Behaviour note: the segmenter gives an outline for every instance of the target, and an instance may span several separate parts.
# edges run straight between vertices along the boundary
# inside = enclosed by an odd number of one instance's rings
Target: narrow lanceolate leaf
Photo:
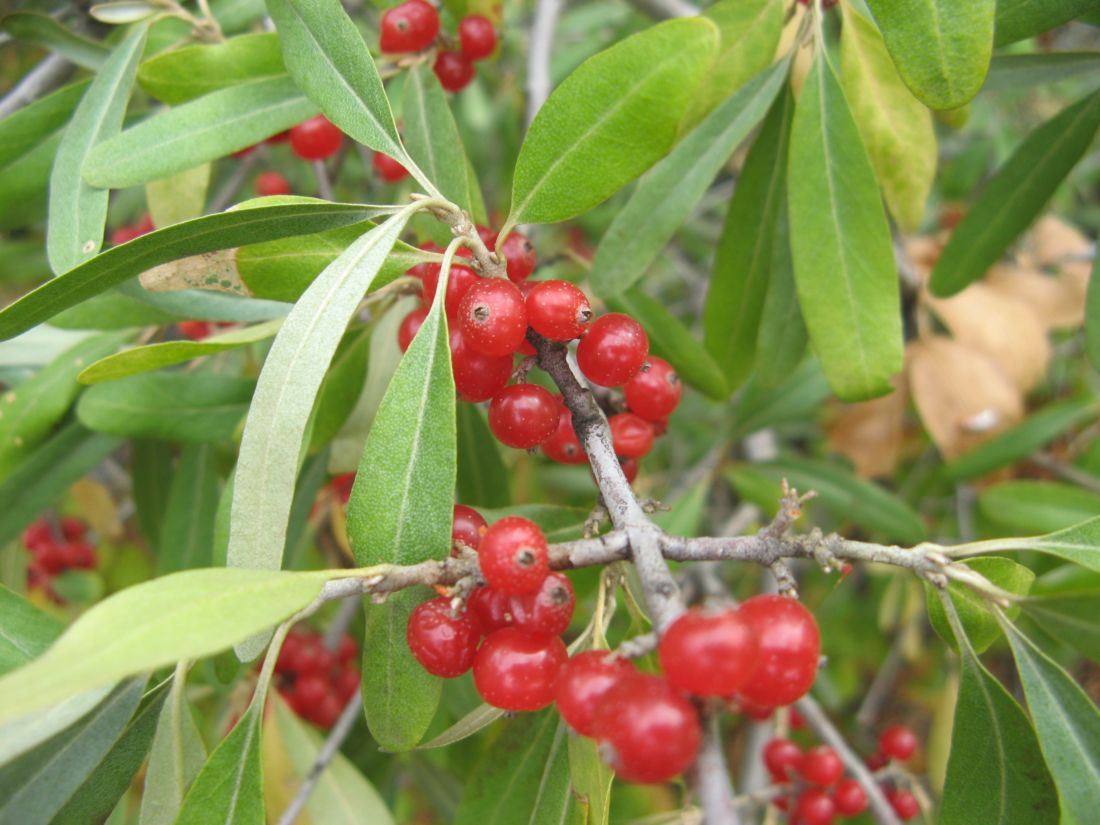
[[[482,704],[471,711],[442,733],[431,740],[418,746],[416,750],[425,750],[448,746],[474,735],[490,725],[505,714],[505,711],[486,704]]]
[[[590,825],[607,825],[610,817],[611,797],[611,790],[614,774],[605,761],[601,758],[597,744],[591,739],[581,736],[569,736],[567,744],[572,787],[577,799],[577,806],[586,812],[584,821]]]
[[[57,275],[66,272],[96,254],[102,246],[109,192],[88,185],[81,177],[81,170],[89,154],[97,145],[115,135],[121,128],[134,77],[145,40],[147,26],[141,25],[134,28],[116,48],[92,81],[75,111],[58,148],[50,179],[49,214],[47,237],[47,252],[51,268]]]
[[[147,671],[186,659],[196,659],[219,651],[296,613],[314,599],[331,574],[325,570],[299,573],[217,568],[188,571],[163,577],[122,590],[87,610],[44,654],[27,665],[0,678],[0,721],[17,718],[84,690],[111,683],[126,676]]]
[[[841,81],[888,206],[901,228],[912,231],[919,227],[935,173],[937,158],[937,144],[930,111],[911,94],[902,81],[888,53],[881,35],[873,23],[847,3],[842,3],[844,22],[841,39]]]
[[[309,234],[362,221],[378,214],[378,210],[370,207],[316,201],[258,207],[211,215],[159,230],[107,251],[58,278],[49,281],[0,311],[0,340],[5,340],[29,329],[63,311],[124,282],[157,265],[194,254],[303,234]]]
[[[931,625],[942,640],[958,652],[960,648],[957,633],[952,630],[956,618],[975,653],[983,653],[1001,634],[999,623],[991,611],[989,602],[962,583],[951,582],[945,592],[926,584],[925,588],[928,614]],[[1036,577],[1031,570],[1008,558],[988,556],[962,562],[1001,589],[1025,597]],[[1008,619],[1014,620],[1021,610],[1018,604],[1007,610]],[[950,598],[955,608],[954,615],[944,609],[944,596]]]
[[[471,506],[504,507],[509,503],[509,476],[500,455],[496,440],[489,428],[482,411],[472,404],[460,404],[457,409],[457,485],[459,501]]]
[[[944,296],[954,294],[984,274],[1040,212],[1062,182],[1088,149],[1100,125],[1100,90],[1068,107],[1032,132],[1020,145],[985,186],[952,235],[933,271],[930,286],[935,295]]]
[[[38,655],[61,634],[63,627],[57,619],[41,610],[0,583],[0,674],[5,673],[29,661]]]
[[[374,330],[371,324],[352,328],[343,338],[332,361],[330,368],[318,393],[317,401],[310,427],[310,451],[320,448],[332,441],[353,411],[365,384],[369,361],[370,340]]]
[[[266,822],[262,787],[261,738],[262,711],[250,709],[239,719],[233,729],[217,746],[194,781],[184,800],[174,825],[203,825],[214,822],[230,825],[262,825]]]
[[[1094,262],[1087,293],[1086,304],[1085,333],[1085,349],[1089,360],[1095,368],[1100,369],[1100,255],[1096,255]]]
[[[792,375],[802,361],[806,349],[808,337],[797,296],[790,245],[790,227],[787,197],[784,190],[780,208],[774,228],[775,237],[772,246],[770,282],[761,315],[755,352],[756,356],[755,368],[758,383],[765,387],[778,387]]]
[[[692,18],[665,22],[632,36],[588,59],[556,88],[539,111],[521,147],[514,176],[511,213],[506,225],[527,222],[553,222],[565,220],[596,206],[663,156],[672,146],[691,98],[683,91],[694,88],[710,66],[717,47],[717,28],[705,18]]]
[[[1096,0],[998,0],[995,21],[995,45],[1004,45],[1022,40],[1050,30],[1069,22],[1090,11],[1095,13],[1100,7]]]
[[[317,106],[301,93],[290,78],[282,76],[232,86],[208,94],[184,104],[161,112],[101,144],[89,154],[82,171],[85,180],[93,186],[119,188],[137,185],[160,179],[220,158],[253,145],[316,114]]]
[[[184,693],[186,668],[182,666],[177,668],[168,696],[161,710],[143,788],[140,818],[140,825],[173,825],[188,789],[200,771],[206,758],[205,748]]]
[[[717,250],[703,313],[706,346],[724,372],[729,389],[736,389],[748,376],[754,364],[758,331],[766,296],[773,282],[783,275],[774,267],[776,242],[787,243],[786,235],[779,239],[780,215],[786,195],[786,169],[791,119],[794,109],[793,96],[787,88],[775,102],[745,162],[729,207]]]
[[[156,561],[157,575],[213,565],[214,522],[220,493],[216,451],[212,444],[186,444],[181,450],[178,464],[174,471],[167,509],[161,526]]]
[[[1022,607],[1027,616],[1031,619],[1050,636],[1078,651],[1095,662],[1100,662],[1100,591],[1093,590],[1082,592],[1070,592],[1033,598],[1023,602]]]
[[[1016,535],[1029,535],[1052,532],[1069,527],[1086,520],[1100,512],[1100,494],[1067,483],[1048,481],[1015,480],[998,483],[981,490],[978,501],[981,514]]]
[[[696,206],[734,150],[761,120],[785,81],[789,63],[782,61],[759,75],[724,102],[674,148],[672,152],[643,176],[626,206],[618,212],[602,239],[593,263],[590,278],[594,291],[604,297],[617,295],[637,282]]]
[[[404,88],[403,111],[403,132],[409,154],[444,197],[471,213],[475,202],[471,187],[477,185],[468,173],[468,163],[461,138],[445,94],[434,73],[423,64],[409,70]]]
[[[987,71],[993,47],[995,0],[922,0],[918,3],[901,3],[894,0],[869,0],[868,4],[882,33],[891,56],[901,76],[916,97],[932,109],[952,109],[962,106],[978,93]]]
[[[1042,536],[1028,539],[1011,539],[1004,542],[1012,549],[1035,550],[1055,556],[1100,573],[1100,516],[1071,527]]]
[[[1044,85],[1075,76],[1094,76],[1100,69],[1100,53],[1093,51],[999,54],[993,57],[983,91],[1000,91],[1019,90],[1030,86]]]
[[[1009,622],[1004,622],[1004,629],[1010,643],[1046,763],[1054,779],[1063,811],[1082,823],[1095,819],[1096,800],[1100,798],[1100,712],[1093,701],[1065,671]]]
[[[94,71],[100,69],[109,56],[109,50],[100,43],[77,34],[64,26],[51,16],[44,14],[29,12],[14,12],[3,17],[2,28],[18,40],[50,49],[75,64]]]
[[[18,172],[27,162],[27,158],[49,137],[64,127],[82,98],[88,85],[86,81],[68,85],[22,108],[0,121],[0,181],[10,174]]]
[[[833,390],[844,400],[862,400],[891,392],[890,377],[902,368],[902,337],[898,283],[891,238],[873,170],[846,99],[824,49],[819,49],[802,91],[793,120],[789,161],[788,191],[794,272],[799,301],[812,344]]]
[[[280,51],[278,34],[265,32],[238,36],[223,43],[194,45],[161,53],[143,62],[138,71],[137,80],[143,89],[158,100],[173,105],[180,104],[220,89],[257,80],[273,78],[287,73]]]

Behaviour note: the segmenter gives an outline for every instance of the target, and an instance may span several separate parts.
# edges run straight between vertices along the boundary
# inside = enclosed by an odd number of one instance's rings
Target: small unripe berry
[[[607,651],[589,650],[571,657],[563,669],[557,685],[555,700],[556,706],[564,721],[576,732],[586,736],[593,736],[596,720],[596,709],[608,691],[620,680],[636,673],[636,669],[629,660],[614,656]]]
[[[482,573],[488,585],[496,590],[509,595],[519,595],[536,592],[549,573],[548,549],[545,537],[540,529],[532,522],[519,516],[510,516],[499,520],[488,528],[482,537],[478,553]]]
[[[428,672],[440,677],[453,678],[465,673],[472,665],[479,638],[479,634],[472,620],[465,613],[453,616],[449,598],[439,597],[423,603],[416,607],[409,616],[406,635],[409,648],[415,658]]]
[[[403,53],[420,51],[426,48],[434,42],[440,27],[438,12],[432,5],[424,0],[407,0],[383,13],[380,24],[380,50],[384,53]]]
[[[473,667],[474,682],[479,694],[489,705],[509,711],[534,711],[545,707],[553,702],[558,677],[568,657],[565,646],[558,637],[528,633],[514,628],[503,628],[492,633],[487,637],[477,652]]]
[[[648,353],[649,340],[640,324],[631,317],[619,313],[610,313],[595,320],[579,344],[577,352],[578,364],[585,377],[597,385],[611,387],[624,385],[641,369]]]

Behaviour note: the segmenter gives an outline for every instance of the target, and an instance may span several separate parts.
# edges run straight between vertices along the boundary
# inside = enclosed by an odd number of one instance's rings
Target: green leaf
[[[310,604],[333,573],[329,571],[291,572],[215,568],[186,571],[158,578],[120,591],[95,605],[79,617],[44,654],[23,667],[0,678],[0,722],[16,718],[85,690],[186,659],[194,659],[213,654],[290,616]]]
[[[167,508],[160,530],[156,562],[157,575],[189,569],[212,566],[213,562],[214,519],[219,499],[219,481],[216,450],[209,444],[187,444],[181,449],[179,461],[173,473]]]
[[[822,47],[804,84],[794,115],[788,167],[799,172],[787,177],[794,272],[800,306],[815,350],[831,387],[843,400],[863,400],[891,392],[890,377],[901,370],[903,358],[898,279],[890,233],[872,167],[840,85]]]
[[[186,673],[185,668],[178,668],[158,719],[150,759],[143,786],[139,825],[174,825],[187,790],[199,773],[206,759],[206,750],[184,693]]]
[[[1100,516],[1065,529],[1034,538],[1024,539],[1006,540],[1000,543],[1010,549],[1034,550],[1056,556],[1086,568],[1100,572]],[[996,539],[989,544],[997,544]]]
[[[724,375],[718,363],[682,322],[670,313],[662,303],[637,286],[607,301],[609,308],[629,314],[636,318],[646,329],[650,340],[650,351],[670,362],[684,382],[716,400],[725,400],[729,394]]]
[[[417,746],[416,750],[426,750],[447,746],[463,740],[481,731],[506,714],[504,710],[482,703],[464,716],[443,732],[429,741]]]
[[[252,208],[210,215],[143,235],[133,241],[106,251],[73,270],[44,284],[0,311],[0,340],[6,340],[34,326],[159,264],[196,254],[245,244],[310,233],[358,222],[378,213],[377,208],[311,201]],[[218,305],[224,306],[226,299],[246,307],[249,302],[224,296],[209,296],[223,299]]]
[[[92,17],[100,22],[112,25],[126,25],[144,20],[156,13],[157,7],[146,0],[105,0],[95,4],[90,8],[89,12]]]
[[[202,357],[237,348],[268,339],[274,336],[282,324],[282,319],[274,319],[257,325],[225,331],[198,341],[184,340],[164,342],[133,347],[99,359],[85,367],[78,375],[78,380],[84,384],[95,384],[127,377],[190,361]]]
[[[982,85],[991,56],[994,34],[995,0],[923,0],[919,3],[902,3],[895,0],[868,0],[868,4],[882,33],[891,56],[901,76],[916,97],[930,108],[943,110],[958,108],[975,97]]]
[[[1085,351],[1088,358],[1094,368],[1100,369],[1100,254],[1094,260],[1086,298],[1085,339]]]
[[[997,0],[995,24],[995,45],[1000,46],[1026,39],[1058,27],[1075,19],[1088,12],[1100,9],[1100,4],[1095,0]]]
[[[584,823],[584,812],[577,804],[571,789],[566,727],[554,710],[550,709],[539,713],[521,715],[509,721],[501,736],[474,769],[458,809],[454,825],[542,825],[546,823]]]
[[[203,215],[211,173],[211,164],[206,163],[165,178],[149,182],[146,186],[146,201],[155,226],[163,227],[199,217]]]
[[[1055,438],[1075,428],[1096,416],[1098,411],[1096,401],[1089,399],[1069,399],[1048,404],[1016,426],[1006,431],[963,456],[945,465],[943,473],[948,480],[959,480],[980,476],[1024,458]]]
[[[1082,823],[1092,821],[1097,800],[1100,796],[1100,711],[1069,675],[1009,622],[1004,622],[1004,629],[1013,651],[1023,688],[1044,756],[1058,790],[1062,811]]]
[[[844,22],[841,40],[841,77],[843,87],[888,207],[902,228],[911,231],[919,228],[935,173],[937,160],[937,145],[931,114],[926,107],[913,97],[900,78],[878,30],[873,23],[845,2],[841,6]]]
[[[510,482],[508,473],[501,458],[498,443],[490,431],[482,411],[474,404],[459,404],[456,411],[457,443],[457,486],[459,500],[466,505],[498,508],[507,506],[510,500],[509,490]]]
[[[162,523],[167,510],[172,480],[172,449],[166,442],[152,440],[136,439],[131,442],[130,472],[132,479],[132,492],[138,525],[149,547],[158,547]]]
[[[979,506],[983,515],[1018,535],[1050,532],[1071,526],[1087,519],[1100,512],[1100,495],[1065,483],[1027,480],[1015,480],[998,483],[979,492]]]
[[[1070,592],[1032,598],[1023,602],[1021,606],[1026,615],[1030,618],[1051,637],[1077,650],[1095,662],[1100,660],[1100,593],[1096,590],[1084,592]]]
[[[278,34],[266,33],[247,34],[232,38],[223,43],[195,45],[171,50],[155,56],[143,62],[138,71],[137,79],[142,88],[156,99],[171,105],[178,105],[218,90],[256,80],[276,78],[288,74],[280,52]]]
[[[780,214],[784,210],[787,156],[794,99],[788,87],[774,103],[746,159],[729,207],[717,248],[703,313],[706,346],[724,372],[729,390],[736,389],[750,375],[756,354],[758,333],[766,296],[782,273],[773,265],[780,258],[777,243],[788,244],[786,259],[789,265],[789,246],[785,231],[780,239]],[[793,278],[788,265],[787,274],[793,298]]]
[[[579,538],[589,513],[582,508],[543,504],[521,504],[502,509],[481,509],[480,511],[489,524],[510,515],[521,516],[535,523],[545,534],[549,542],[560,542]]]
[[[590,280],[595,293],[605,298],[619,294],[636,283],[694,209],[732,153],[762,119],[786,80],[789,62],[784,60],[754,78],[724,102],[687,136],[664,158],[642,177],[626,205],[618,212],[603,237],[592,265]]]
[[[709,68],[718,45],[717,27],[703,17],[667,21],[623,40],[585,61],[554,90],[535,118],[522,144],[514,173],[511,213],[505,227],[524,222],[544,223],[562,221],[582,213],[599,204],[662,157],[672,146],[691,97],[684,92],[694,88]]]
[[[394,752],[409,750],[420,742],[432,721],[442,693],[442,681],[428,673],[411,654],[406,639],[406,630],[409,614],[424,599],[424,595],[413,590],[403,590],[392,594],[383,605],[368,605],[363,651],[362,696],[368,728],[382,750]],[[450,519],[443,524],[449,529]]]
[[[79,35],[68,29],[51,16],[32,12],[14,12],[3,17],[1,27],[15,39],[51,50],[73,63],[87,69],[98,70],[104,65],[110,51],[100,43]]]
[[[184,799],[175,825],[204,825],[215,822],[231,825],[264,825],[266,821],[264,810],[262,766],[260,750],[262,711],[250,704],[249,710],[239,719],[231,732],[219,743],[194,781]]]
[[[755,351],[755,373],[757,382],[764,387],[778,387],[794,373],[804,358],[808,340],[808,335],[798,301],[790,245],[789,209],[785,190],[781,195],[780,207],[773,229],[775,235],[772,247],[770,281],[760,319]]]
[[[252,380],[235,376],[202,372],[173,372],[144,374],[92,387],[83,394],[77,405],[77,417],[89,429],[113,435],[204,443],[232,437],[246,411],[256,385]]]
[[[738,439],[764,428],[797,422],[809,416],[817,415],[823,402],[829,395],[829,388],[817,360],[807,358],[787,379],[773,386],[771,382],[765,383],[758,375],[754,375],[745,386],[740,395],[735,409],[734,425],[731,437]]]
[[[81,171],[86,159],[96,146],[110,139],[121,129],[134,78],[148,27],[140,25],[135,27],[115,49],[91,82],[75,110],[58,147],[50,177],[47,252],[51,268],[58,274],[66,272],[98,253],[102,245],[110,192],[94,188],[82,180]]]
[[[601,757],[596,744],[592,739],[580,736],[569,736],[568,741],[568,751],[571,783],[580,809],[586,811],[586,818],[582,821],[590,825],[609,825],[612,781],[614,774]]]
[[[978,653],[986,651],[1000,635],[1000,628],[985,599],[965,585],[953,581],[948,584],[947,592],[955,607],[956,613],[969,642]],[[998,557],[982,557],[963,562],[966,566],[981,574],[998,587],[1021,596],[1026,596],[1036,575],[1027,568],[1010,559]],[[933,628],[943,641],[956,651],[960,652],[957,638],[941,600],[942,594],[931,585],[926,585],[926,600],[929,619]],[[1015,605],[1009,611],[1009,617],[1014,619],[1021,609]]]
[[[1030,133],[988,182],[953,232],[932,273],[930,287],[936,295],[943,296],[954,294],[985,273],[988,268],[999,260],[1007,248],[1043,209],[1058,187],[1089,148],[1100,124],[1100,90],[1068,107]]]
[[[26,165],[28,157],[50,136],[58,132],[67,124],[74,110],[82,98],[88,86],[87,80],[64,86],[50,94],[19,109],[14,113],[0,121],[0,180]]]
[[[157,180],[220,158],[258,143],[317,114],[317,107],[300,92],[290,78],[281,76],[236,85],[213,92],[179,106],[162,111],[97,146],[89,155],[81,170],[85,181],[96,187],[124,188]]]
[[[34,658],[59,636],[63,628],[60,622],[0,583],[0,674],[6,673]]]
[[[116,292],[172,316],[172,320],[194,319],[232,323],[250,323],[286,317],[292,307],[287,303],[245,297],[228,293],[192,288],[160,293],[147,291],[137,281],[127,281],[118,286]]]
[[[994,55],[983,91],[991,92],[1014,91],[1031,86],[1048,84],[1067,78],[1079,76],[1094,76],[1100,69],[1100,52],[1070,52],[1001,54]]]
[[[370,343],[373,327],[367,325],[353,328],[342,339],[319,391],[310,429],[310,450],[318,449],[333,440],[352,412],[362,392],[367,377]]]

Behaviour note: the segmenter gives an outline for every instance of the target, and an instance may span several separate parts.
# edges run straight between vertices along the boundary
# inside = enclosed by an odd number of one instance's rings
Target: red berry
[[[465,613],[456,616],[452,614],[450,600],[445,597],[439,597],[423,603],[413,610],[408,619],[406,638],[410,650],[419,663],[431,674],[447,678],[456,677],[466,672],[472,665],[479,638],[479,634],[471,618]]]
[[[290,141],[292,152],[304,160],[324,160],[337,152],[341,144],[343,135],[339,128],[326,119],[323,115],[317,115],[290,129]]]
[[[325,729],[331,728],[335,724],[343,710],[342,704],[334,691],[330,688],[308,717],[316,725]]]
[[[920,806],[915,796],[907,790],[903,789],[890,789],[885,792],[885,796],[899,818],[905,821],[912,819],[919,815],[920,811]]]
[[[655,421],[666,419],[678,406],[682,393],[682,386],[675,370],[667,361],[651,355],[638,373],[624,385],[624,397],[631,411],[648,420]]]
[[[915,733],[905,725],[895,725],[887,728],[881,733],[879,740],[879,749],[884,756],[902,761],[909,759],[916,751],[918,743]]]
[[[567,341],[579,337],[592,320],[592,313],[589,302],[583,291],[571,283],[561,280],[547,280],[533,284],[526,297],[528,323],[537,333],[550,340]]]
[[[489,57],[496,48],[497,36],[492,23],[486,18],[480,15],[468,15],[462,19],[458,26],[458,34],[462,52],[471,60],[479,60]]]
[[[473,667],[474,682],[481,697],[491,706],[512,711],[531,711],[543,708],[552,703],[559,674],[568,657],[565,646],[558,637],[527,633],[514,628],[503,628],[490,634],[477,652]]]
[[[289,130],[284,130],[265,139],[264,143],[271,144],[277,144],[287,142],[290,136]]]
[[[457,315],[464,337],[470,346],[486,355],[501,356],[513,354],[524,340],[527,327],[527,312],[522,294],[515,284],[501,278],[480,278],[467,289],[459,305]]]
[[[399,326],[397,335],[399,347],[403,353],[407,351],[413,339],[419,330],[427,316],[429,309],[422,306],[412,310],[404,317]]]
[[[457,92],[463,89],[473,80],[475,73],[474,65],[468,57],[461,52],[449,51],[441,51],[438,55],[434,64],[433,69],[443,88],[451,92]]]
[[[840,781],[833,792],[833,799],[837,812],[844,816],[855,816],[867,808],[869,799],[866,792],[859,782],[853,779],[848,778]]]
[[[843,762],[834,750],[827,746],[818,746],[808,750],[804,755],[800,767],[800,772],[802,776],[808,783],[824,787],[834,784],[843,776],[844,770]]]
[[[355,472],[338,475],[329,482],[330,488],[339,499],[342,504],[348,504],[356,476]]]
[[[774,738],[768,741],[763,750],[763,761],[773,780],[778,783],[789,782],[793,774],[797,771],[802,760],[802,752],[800,747],[791,740],[783,738]]]
[[[467,608],[482,635],[487,635],[501,628],[511,626],[513,622],[511,611],[511,596],[488,587],[479,587],[470,594],[467,603]]]
[[[297,656],[302,644],[302,639],[296,631],[291,631],[286,637],[280,650],[276,661],[275,668],[275,673],[286,674],[295,672],[293,665],[294,658]]]
[[[177,327],[180,333],[185,337],[191,340],[198,341],[202,340],[209,336],[213,331],[212,326],[209,322],[192,320],[178,322]]]
[[[254,145],[247,146],[242,149],[232,152],[231,157],[238,159],[244,158],[252,154],[258,148],[258,144],[252,144]]]
[[[428,47],[436,39],[440,26],[438,13],[434,7],[424,0],[408,0],[382,13],[380,28],[380,50],[384,53],[402,53],[419,51]]]
[[[155,228],[153,220],[149,212],[145,212],[134,227],[139,235],[143,235],[152,232]]]
[[[450,332],[450,346],[452,357],[452,367],[457,396],[464,401],[476,403],[491,399],[507,385],[513,371],[513,356],[488,356],[477,352],[467,345],[460,329],[452,328]]]
[[[299,675],[294,684],[294,694],[297,706],[303,710],[317,708],[328,694],[329,688],[326,681],[322,676],[315,674]]]
[[[633,413],[628,412],[612,415],[609,420],[614,452],[621,457],[636,458],[644,456],[651,450],[654,439],[653,429],[648,422]]]
[[[475,228],[479,237],[490,251],[495,250],[495,243],[498,233],[493,230],[490,227],[476,223]]]
[[[518,283],[529,277],[535,270],[537,263],[537,256],[533,245],[527,237],[521,233],[512,231],[497,251],[505,257],[508,277],[514,282]]]
[[[63,571],[68,565],[68,558],[65,545],[53,542],[39,546],[36,550],[38,566],[46,573],[52,575]]]
[[[93,569],[97,566],[98,558],[95,549],[85,541],[78,540],[63,545],[65,564],[66,568]]]
[[[557,428],[554,434],[540,446],[547,457],[560,463],[569,464],[582,464],[587,462],[587,456],[573,428],[571,411],[561,404]]]
[[[501,519],[489,527],[483,535],[479,549],[479,556],[482,573],[488,585],[496,590],[509,595],[520,595],[537,591],[549,573],[548,548],[543,532],[532,522],[522,517],[511,516]]]
[[[393,158],[385,154],[376,152],[372,159],[372,165],[383,181],[394,183],[400,181],[408,176],[408,172],[403,165]]]
[[[482,533],[487,527],[487,522],[478,511],[465,505],[455,504],[453,510],[452,533],[452,556],[458,556],[458,541],[476,552],[481,540]]]
[[[352,636],[346,634],[341,638],[336,651],[336,657],[340,663],[345,664],[355,661],[358,657],[358,646],[355,640]]]
[[[483,279],[468,267],[460,265],[453,265],[449,275],[445,300],[445,310],[449,320],[458,317],[459,309],[461,302],[468,290]],[[433,285],[432,292],[434,297],[435,285]]]
[[[577,359],[580,369],[589,380],[598,385],[607,387],[620,386],[629,381],[642,367],[648,353],[648,339],[640,324],[631,317],[619,313],[610,313],[597,319],[582,339],[577,349]]]
[[[360,672],[358,667],[350,666],[341,670],[333,682],[332,687],[338,699],[343,703],[347,703],[358,692],[360,684]]]
[[[255,180],[254,187],[257,195],[262,196],[267,196],[288,195],[292,191],[289,183],[284,176],[277,172],[273,171],[266,171],[259,174]]]
[[[608,691],[620,680],[638,672],[629,660],[614,656],[606,651],[590,650],[578,654],[570,658],[563,669],[557,685],[555,700],[557,709],[565,722],[576,732],[586,736],[593,736],[596,720],[596,709]]]
[[[22,543],[30,550],[35,550],[53,543],[54,540],[51,528],[48,522],[45,518],[40,518],[29,525],[25,528],[22,534]]]
[[[89,530],[89,526],[83,519],[72,516],[65,516],[60,519],[59,525],[62,535],[67,539],[71,541],[83,539]]]
[[[757,705],[775,706],[790,704],[808,692],[816,677],[820,647],[820,638],[816,622],[808,609],[794,599],[768,594],[762,594],[745,601],[739,609],[740,615],[750,623],[758,639],[759,653],[755,671],[739,692],[743,698]]]
[[[795,804],[794,815],[802,825],[833,825],[836,813],[836,807],[831,797],[824,791],[817,789],[807,789],[799,795]]]
[[[789,715],[789,723],[792,730],[800,730],[806,727],[805,721],[798,709],[794,707],[791,707]]]
[[[695,708],[661,677],[640,673],[620,680],[608,690],[596,708],[594,735],[606,759],[621,778],[631,782],[654,783],[663,782],[681,773],[694,762],[701,737],[699,721]]]
[[[488,420],[490,428],[497,439],[508,446],[519,449],[533,448],[545,442],[554,435],[558,427],[560,412],[556,399],[549,391],[537,385],[529,384],[516,384],[504,388],[494,396],[489,409]]]
[[[633,484],[637,477],[639,470],[639,461],[635,458],[620,458],[620,464],[625,477],[629,483]]]
[[[865,761],[869,770],[876,771],[886,766],[890,759],[884,754],[878,751],[876,751],[869,756]]]
[[[514,626],[521,630],[555,636],[562,634],[567,630],[574,611],[575,597],[573,588],[568,578],[563,574],[551,571],[536,592],[511,597],[510,609],[513,619]]]
[[[751,675],[757,655],[757,645],[749,624],[741,617],[736,609],[726,609],[712,614],[694,608],[682,614],[667,630],[660,640],[658,651],[661,667],[671,685],[680,690],[700,696],[731,696]]]

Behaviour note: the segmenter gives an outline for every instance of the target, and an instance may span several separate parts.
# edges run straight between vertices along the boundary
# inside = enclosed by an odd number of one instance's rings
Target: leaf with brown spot
[[[240,276],[236,262],[237,249],[231,248],[196,255],[165,263],[141,273],[140,280],[142,287],[151,292],[168,292],[194,288],[210,290],[251,297],[251,293]]]

